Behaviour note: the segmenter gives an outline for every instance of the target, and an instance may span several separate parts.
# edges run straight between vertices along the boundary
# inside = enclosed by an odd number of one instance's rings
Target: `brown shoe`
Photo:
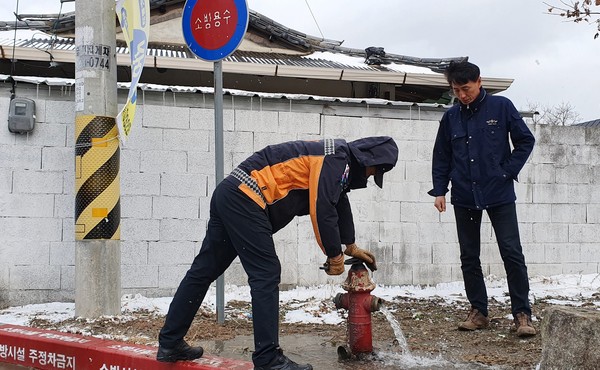
[[[525,313],[517,313],[515,316],[514,321],[517,331],[517,337],[527,337],[536,335],[536,330],[533,326],[530,316]]]
[[[481,313],[476,309],[472,308],[467,318],[464,322],[459,323],[458,328],[460,330],[472,331],[474,330],[481,329],[489,327],[489,319]]]

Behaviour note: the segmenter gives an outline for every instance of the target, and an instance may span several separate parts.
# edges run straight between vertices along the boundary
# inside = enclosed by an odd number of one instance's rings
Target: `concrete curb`
[[[174,363],[163,363],[155,360],[157,347],[153,347],[106,340],[67,333],[14,325],[0,324],[0,363],[8,363],[37,369],[106,370],[172,370],[187,369],[204,370],[217,369],[248,370],[253,369],[253,363],[246,361],[229,359],[206,355],[199,359],[192,361],[185,361]]]

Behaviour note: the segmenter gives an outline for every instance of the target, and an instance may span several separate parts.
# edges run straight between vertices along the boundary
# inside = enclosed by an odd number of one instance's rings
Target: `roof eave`
[[[223,61],[223,73],[285,77],[312,79],[384,83],[398,85],[419,85],[444,87],[448,85],[443,75],[439,74],[431,74],[336,68],[324,68],[286,65],[278,64],[264,64],[241,62],[233,62]],[[54,49],[51,55],[45,51],[34,48],[16,47],[4,51],[5,56],[9,59],[69,63],[75,63],[75,56],[73,50],[66,50]],[[179,58],[155,56],[148,56],[145,61],[145,68],[166,68],[179,70],[214,71],[214,63],[195,58]],[[494,93],[506,90],[512,83],[513,79],[493,78],[482,78],[484,87]],[[130,54],[117,53],[117,66],[130,66]]]

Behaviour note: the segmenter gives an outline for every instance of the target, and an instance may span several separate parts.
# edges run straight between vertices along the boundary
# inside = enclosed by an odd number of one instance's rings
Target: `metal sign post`
[[[222,59],[232,54],[237,48],[243,39],[247,29],[249,16],[246,0],[187,0],[185,4],[182,19],[182,27],[185,40],[188,47],[193,53],[201,59],[214,62],[214,100],[215,122],[215,176],[217,185],[224,179],[223,112],[223,96]],[[216,298],[217,312],[217,319],[220,324],[224,323],[224,278],[222,274],[217,280],[217,294]]]

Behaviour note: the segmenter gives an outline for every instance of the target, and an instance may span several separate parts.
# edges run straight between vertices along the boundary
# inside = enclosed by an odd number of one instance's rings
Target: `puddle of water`
[[[308,334],[280,335],[280,346],[284,349],[284,354],[294,361],[301,364],[310,363],[315,369],[324,370],[380,370],[417,369],[440,370],[444,369],[479,370],[490,370],[494,368],[478,364],[452,363],[440,357],[429,357],[416,356],[396,351],[397,346],[390,350],[390,343],[374,340],[374,354],[371,358],[358,361],[339,361],[337,353],[337,347],[346,343],[340,343],[329,337]],[[250,361],[253,349],[253,337],[249,335],[240,335],[226,341],[200,341],[199,344],[204,347],[205,352],[219,356]]]

